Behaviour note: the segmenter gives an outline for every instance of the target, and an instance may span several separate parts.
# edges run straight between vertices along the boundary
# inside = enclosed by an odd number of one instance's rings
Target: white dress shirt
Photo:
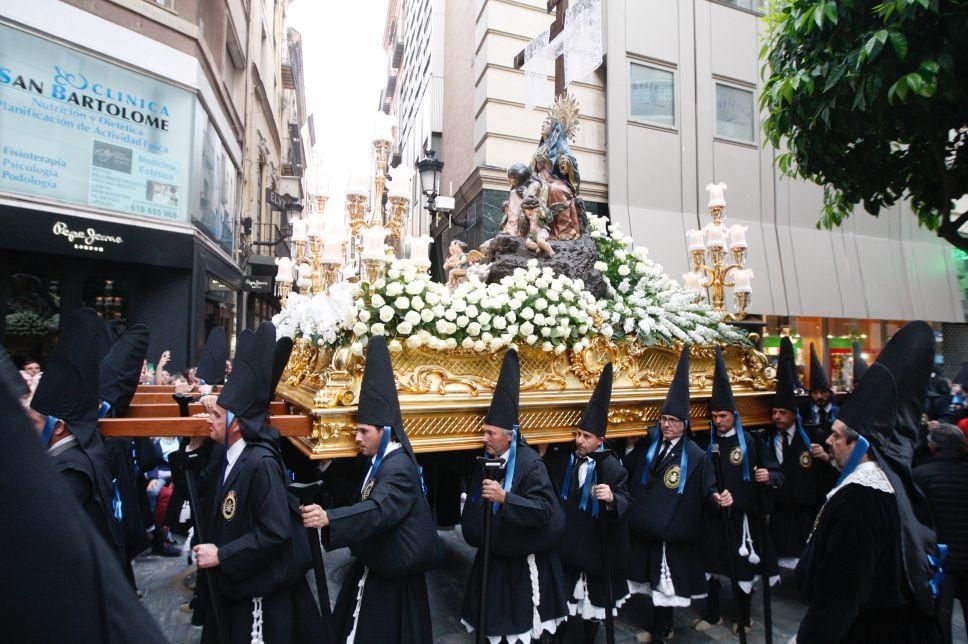
[[[234,465],[240,456],[246,446],[246,441],[242,437],[226,450],[226,457],[227,463],[222,483],[224,483],[227,479]]]

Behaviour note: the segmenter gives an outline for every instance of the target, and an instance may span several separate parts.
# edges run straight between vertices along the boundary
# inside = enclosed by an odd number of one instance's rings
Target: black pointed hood
[[[795,375],[795,368],[792,343],[787,336],[781,340],[780,352],[777,367],[777,383],[774,397],[771,407],[777,409],[783,409],[796,413],[798,408],[796,392],[797,386]]]
[[[40,413],[64,420],[83,445],[97,431],[99,366],[98,356],[104,327],[102,321],[91,308],[81,308],[68,315],[64,321],[58,342],[46,364],[45,369],[31,401],[31,408]]]
[[[359,397],[357,416],[357,422],[382,428],[388,426],[392,428],[393,435],[414,462],[416,457],[404,428],[391,359],[384,336],[373,336],[368,341],[365,366]]]
[[[689,420],[689,391],[690,381],[689,377],[690,367],[690,345],[683,345],[681,354],[678,361],[675,373],[660,414],[674,416],[685,421]]]
[[[145,325],[135,325],[125,332],[123,336],[116,342],[101,362],[99,376],[99,400],[111,404],[111,414],[118,418],[125,414],[137,388],[149,341],[149,331]]]
[[[919,606],[925,612],[930,611],[933,602],[928,582],[933,574],[928,568],[925,554],[934,553],[936,545],[933,533],[928,527],[931,523],[930,511],[921,491],[914,483],[911,468],[921,417],[934,364],[934,332],[928,324],[919,321],[908,323],[893,336],[840,410],[838,419],[868,439],[873,457],[885,472],[895,491],[901,523],[902,550],[906,575]]]
[[[600,375],[592,396],[587,404],[577,425],[579,429],[589,432],[601,438],[606,435],[608,420],[608,413],[612,388],[613,376],[613,368],[610,362],[605,365]]]
[[[267,424],[271,387],[272,367],[275,343],[275,327],[267,321],[261,325],[256,333],[244,343],[240,341],[231,376],[219,394],[217,402],[221,407],[234,413],[241,423],[243,436],[246,441],[261,441],[273,443],[278,439],[278,433]]]
[[[19,398],[29,395],[30,391],[28,385],[13,361],[11,357],[3,347],[0,347],[0,384],[5,387],[14,395]]]
[[[717,346],[715,350],[715,366],[712,389],[709,405],[710,410],[717,411],[727,411],[736,412],[736,407],[735,402],[729,380],[728,373],[721,348]]]
[[[504,356],[500,372],[488,411],[484,419],[484,424],[492,425],[510,431],[519,425],[520,365],[517,350],[509,349]]]
[[[817,355],[814,344],[810,344],[810,360],[811,364],[809,381],[810,391],[823,390],[832,391],[825,371]]]
[[[868,366],[866,362],[863,358],[861,348],[859,342],[853,342],[852,347],[853,366],[852,379],[853,387],[856,388],[858,384],[868,370]]]
[[[293,339],[288,337],[284,337],[277,340],[275,344],[272,375],[272,395],[274,397],[277,386],[288,363],[293,349]]]
[[[196,377],[209,385],[215,385],[222,384],[225,379],[225,368],[227,356],[227,344],[225,332],[222,327],[214,327],[209,333],[206,343],[196,369]]]
[[[959,384],[963,390],[968,391],[968,361],[962,363],[956,375],[951,381],[955,384]]]
[[[786,368],[790,370],[788,378],[793,384],[794,391],[801,393],[802,386],[799,380],[794,346],[788,335],[781,338],[778,359],[778,367],[785,362]]]
[[[117,331],[117,327],[107,321],[102,319],[100,332],[98,341],[99,355],[98,353],[99,365],[105,358],[119,338]]]

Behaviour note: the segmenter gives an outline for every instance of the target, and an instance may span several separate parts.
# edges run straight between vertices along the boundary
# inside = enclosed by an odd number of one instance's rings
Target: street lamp
[[[437,213],[434,201],[439,192],[439,186],[441,174],[444,163],[436,158],[436,154],[431,148],[425,151],[426,156],[422,159],[416,162],[416,168],[419,173],[422,193],[427,197],[427,209],[433,214]]]

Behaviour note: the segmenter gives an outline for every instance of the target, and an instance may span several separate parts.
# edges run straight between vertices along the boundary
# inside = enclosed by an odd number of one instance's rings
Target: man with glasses
[[[673,609],[690,605],[693,598],[705,596],[706,590],[702,551],[704,504],[715,502],[715,482],[711,465],[702,449],[693,442],[689,422],[689,348],[685,345],[659,420],[659,427],[653,431],[649,446],[630,480],[633,502],[629,515],[632,549],[629,565],[629,587],[632,592],[650,595],[653,606],[651,626],[637,635],[639,642],[660,642],[672,637]]]

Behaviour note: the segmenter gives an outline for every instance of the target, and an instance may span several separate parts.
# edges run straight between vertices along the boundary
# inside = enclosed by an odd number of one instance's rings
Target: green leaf
[[[838,15],[836,3],[829,2],[824,5],[824,15],[826,16],[827,20],[836,25],[838,22]]]
[[[906,77],[902,77],[891,86],[888,91],[888,100],[892,103],[895,96],[902,101],[905,101],[908,90],[908,86],[906,83]]]
[[[821,5],[816,6],[813,11],[814,17],[814,21],[819,29],[823,27],[824,11],[823,12],[824,5],[822,2]]]
[[[908,42],[903,33],[896,31],[890,31],[889,36],[890,40],[896,54],[899,59],[902,60],[906,57],[908,50]]]
[[[825,93],[837,84],[842,78],[847,68],[847,63],[841,62],[833,68],[824,85],[823,92]]]
[[[888,38],[888,31],[884,29],[878,31],[873,34],[873,38],[877,40],[881,45],[885,44]]]
[[[904,77],[906,83],[909,88],[916,93],[920,91],[923,86],[924,82],[923,78],[916,72],[912,72]]]

